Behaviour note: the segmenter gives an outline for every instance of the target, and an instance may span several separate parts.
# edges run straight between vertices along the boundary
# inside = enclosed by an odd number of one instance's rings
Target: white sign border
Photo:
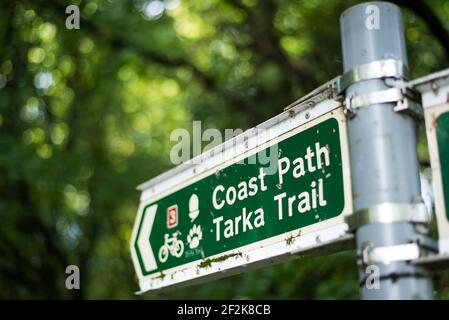
[[[432,175],[435,204],[435,210],[436,214],[439,238],[439,250],[440,254],[449,254],[449,223],[447,220],[446,212],[449,208],[445,208],[443,187],[440,167],[441,165],[435,130],[432,130],[432,125],[433,119],[437,117],[447,109],[449,92],[449,68],[417,79],[407,83],[407,87],[411,87],[421,93],[422,103],[424,110],[426,126],[426,132],[432,171]]]
[[[276,262],[287,259],[305,250],[309,250],[318,245],[336,240],[347,235],[348,228],[343,219],[352,212],[352,198],[346,123],[343,109],[338,101],[332,100],[324,100],[312,108],[297,110],[293,108],[271,119],[257,127],[266,130],[274,127],[277,136],[269,137],[264,141],[257,138],[257,130],[251,129],[240,135],[226,142],[224,148],[216,150],[212,149],[202,155],[203,159],[199,164],[194,164],[193,159],[153,179],[138,188],[142,190],[141,203],[131,237],[131,255],[139,279],[140,293],[150,290],[155,290],[187,282],[191,283],[213,278],[218,278],[237,273],[243,268],[249,266],[257,266]],[[336,118],[339,122],[342,158],[343,174],[345,206],[341,214],[336,217],[305,227],[207,258],[211,261],[218,257],[227,256],[232,257],[224,261],[211,263],[207,268],[198,268],[199,260],[166,270],[162,273],[146,275],[142,273],[134,247],[138,228],[145,206],[207,176],[213,171],[217,171],[272,145],[330,118]],[[220,163],[217,159],[226,161]],[[285,241],[288,237],[292,241]]]
[[[430,107],[425,109],[425,114],[426,128],[429,152],[432,171],[432,175],[436,214],[439,238],[439,248],[440,254],[449,254],[449,222],[446,213],[445,201],[444,196],[441,168],[438,145],[436,134],[436,130],[433,129],[433,121],[443,113],[449,112],[449,103],[445,103],[440,105]]]

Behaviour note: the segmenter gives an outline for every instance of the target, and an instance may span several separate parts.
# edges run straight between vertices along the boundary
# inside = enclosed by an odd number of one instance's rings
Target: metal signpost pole
[[[432,299],[432,283],[426,271],[408,262],[418,257],[421,249],[418,238],[425,236],[425,224],[419,224],[422,211],[414,119],[408,114],[398,111],[400,104],[407,100],[395,91],[395,83],[406,78],[407,58],[400,9],[395,5],[385,2],[368,2],[351,7],[343,13],[340,20],[344,66],[341,91],[345,91],[348,125],[354,210],[353,229],[356,235],[359,256],[361,299]]]

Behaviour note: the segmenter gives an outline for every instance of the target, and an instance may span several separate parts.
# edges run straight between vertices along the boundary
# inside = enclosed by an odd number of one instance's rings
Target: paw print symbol
[[[199,245],[201,239],[202,241],[202,233],[201,226],[199,225],[193,225],[193,227],[191,228],[187,237],[187,243],[189,244],[189,248],[192,249],[197,248]]]

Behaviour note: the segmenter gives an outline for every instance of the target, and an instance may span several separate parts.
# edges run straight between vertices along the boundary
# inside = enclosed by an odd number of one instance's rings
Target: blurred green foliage
[[[360,1],[216,0],[141,0],[127,1],[111,0],[73,1],[53,0],[2,0],[0,9],[0,298],[136,298],[137,284],[129,254],[129,238],[139,199],[136,185],[170,168],[170,132],[177,127],[191,129],[192,120],[201,120],[204,128],[249,128],[280,112],[282,107],[342,72],[339,27],[339,14]],[[358,298],[358,279],[354,253],[350,252],[289,262],[206,284],[156,295],[150,294],[142,298],[306,298]],[[447,67],[448,54],[440,38],[436,38],[430,23],[437,23],[449,30],[449,2],[442,0],[432,0],[422,4],[439,18],[433,22],[427,21],[404,0],[404,20],[412,78]],[[81,289],[70,291],[65,288],[65,267],[71,264],[78,265],[81,271]],[[65,9],[68,4],[80,5],[81,30],[67,30]],[[436,297],[449,298],[448,273],[441,273],[436,279]],[[419,156],[424,166],[428,162],[423,127],[419,125]]]

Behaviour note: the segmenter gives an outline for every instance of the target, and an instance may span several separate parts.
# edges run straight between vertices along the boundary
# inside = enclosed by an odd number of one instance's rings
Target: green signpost
[[[430,90],[423,94],[424,99],[424,103],[429,103],[429,107],[425,108],[427,134],[432,171],[434,197],[435,201],[435,209],[438,227],[439,237],[439,248],[441,254],[449,255],[449,104],[443,101],[434,105],[430,105],[428,96],[434,93]],[[447,92],[449,92],[449,86],[447,86]],[[441,101],[435,99],[438,103]]]
[[[349,77],[339,77],[325,84],[291,105],[279,115],[139,186],[141,201],[131,237],[130,249],[141,292],[216,279],[256,267],[308,254],[335,252],[344,248],[354,248],[354,237],[361,245],[361,226],[373,228],[377,231],[364,233],[368,240],[385,241],[378,231],[400,221],[427,224],[427,218],[422,219],[422,211],[413,211],[414,205],[423,203],[382,202],[382,213],[376,206],[354,211],[352,191],[347,129],[348,111],[354,122],[354,108],[360,101],[392,98],[375,93],[371,96],[346,99],[344,106],[336,88],[341,88]],[[438,254],[420,257],[418,244],[399,244],[368,247],[360,258],[363,264],[388,266],[392,263],[413,262],[404,266],[418,268],[438,266],[449,261],[449,102],[449,69],[402,84],[401,90],[420,91],[426,124],[433,183],[433,191],[439,236]],[[392,287],[407,287],[405,281],[399,285],[392,283],[381,292],[375,292],[366,287],[361,291],[369,298],[389,296],[410,297],[410,292],[404,289],[396,292]],[[393,112],[408,112],[419,118],[422,111],[413,102],[400,100]],[[358,140],[353,138],[351,151],[357,155],[352,164],[358,171],[361,165],[366,165],[366,151],[357,149]],[[358,183],[366,184],[363,173],[376,180],[379,176],[365,170],[358,172]],[[423,285],[423,296],[431,297],[427,285]],[[359,126],[359,133],[367,137],[365,127]],[[379,71],[375,62],[373,72]],[[364,68],[371,68],[370,62]]]
[[[422,102],[425,118],[430,161],[432,170],[432,186],[436,217],[439,237],[438,242],[439,254],[444,260],[449,260],[449,105],[448,101],[449,91],[449,68],[423,77],[412,81],[408,85],[421,93]]]
[[[435,120],[436,130],[436,136],[438,147],[439,159],[441,171],[441,180],[443,192],[444,206],[446,209],[446,217],[449,222],[449,219],[449,159],[449,111],[446,111],[438,116]],[[449,106],[446,107],[449,110]]]
[[[357,244],[361,281],[362,299],[392,299],[432,298],[432,284],[423,268],[436,268],[449,262],[449,69],[407,82],[407,66],[399,8],[383,1],[356,5],[343,13],[341,20],[345,74],[326,83],[291,105],[279,115],[139,186],[141,201],[131,237],[130,249],[141,292],[219,278],[247,269],[311,253],[326,253]],[[432,194],[431,188],[420,194],[413,121],[422,117],[421,103],[424,111],[433,177],[433,189],[439,234],[438,252],[427,237],[427,228],[414,227],[429,224],[420,196]],[[377,267],[380,287],[368,285],[368,279],[374,279],[370,267]],[[347,126],[350,130],[352,175],[350,170]],[[421,102],[416,98],[416,91],[421,93]],[[375,18],[381,11],[383,19]]]
[[[350,192],[348,175],[346,132],[344,114],[339,108],[286,132],[277,137],[206,172],[194,175],[189,179],[142,202],[133,232],[131,247],[135,266],[140,279],[142,291],[153,288],[156,283],[172,278],[177,273],[179,278],[176,282],[187,281],[186,270],[195,270],[196,278],[202,272],[211,273],[212,265],[221,265],[230,260],[232,267],[249,264],[248,252],[258,252],[266,260],[275,256],[280,252],[259,251],[273,244],[291,245],[310,226],[316,226],[340,216],[344,212],[349,212]],[[266,164],[267,155],[275,163]],[[216,271],[223,271],[227,268],[215,267]],[[341,218],[335,223],[343,222]]]

